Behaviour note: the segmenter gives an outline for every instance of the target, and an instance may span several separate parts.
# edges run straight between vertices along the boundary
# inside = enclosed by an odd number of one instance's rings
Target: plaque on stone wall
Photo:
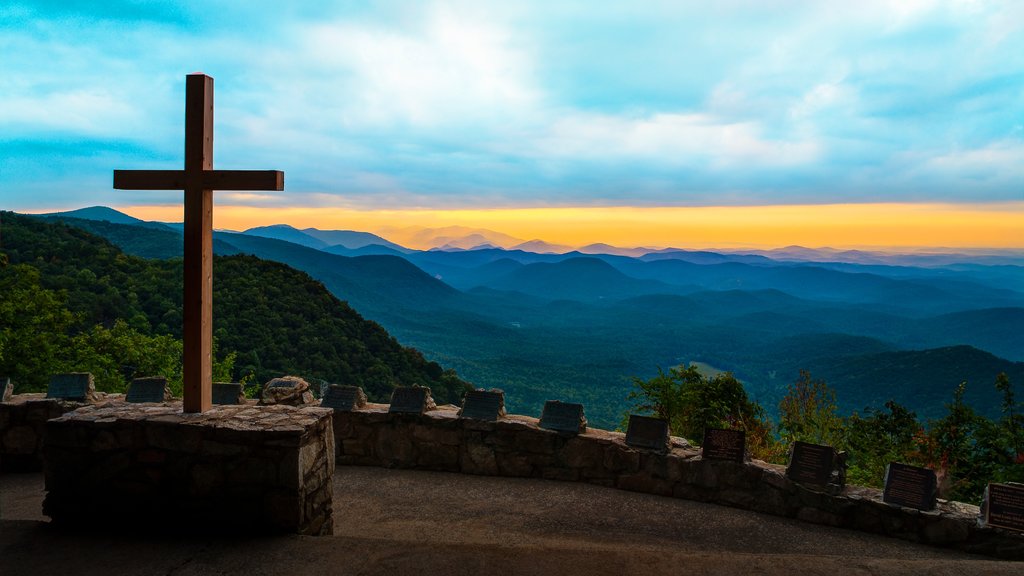
[[[539,425],[542,428],[559,432],[577,434],[586,432],[586,422],[583,405],[578,403],[571,403],[554,400],[545,402]]]
[[[630,415],[625,441],[627,445],[654,450],[667,450],[669,443],[669,426],[667,420],[652,417],[636,415]]]
[[[72,373],[53,375],[50,380],[47,390],[47,398],[81,401],[83,402],[93,398],[95,391],[92,374],[87,372],[81,373]]]
[[[792,447],[789,465],[786,470],[787,477],[796,482],[821,486],[827,485],[831,477],[835,462],[836,451],[831,446],[808,443],[800,441],[795,441]]]
[[[13,386],[11,381],[9,377],[0,377],[0,401],[4,402],[8,402],[11,400],[13,393]]]
[[[504,395],[502,391],[498,390],[470,390],[466,394],[461,408],[459,412],[459,417],[464,418],[486,421],[497,421],[504,413]]]
[[[745,459],[745,432],[740,430],[710,428],[705,430],[704,438],[702,446],[702,457],[707,459],[728,460],[742,463]]]
[[[414,386],[412,387],[396,387],[392,394],[389,410],[389,413],[399,413],[422,414],[427,410],[427,400],[429,393],[429,388]]]
[[[887,503],[926,511],[934,509],[936,504],[937,479],[933,470],[894,462],[889,464],[886,469],[883,496],[883,501]]]
[[[245,398],[243,390],[243,385],[240,383],[232,383],[218,382],[212,384],[212,403],[215,405],[234,405],[243,404]]]
[[[321,401],[320,407],[331,408],[337,412],[347,412],[365,406],[367,402],[365,394],[361,388],[356,386],[342,385],[330,385],[324,391]]]
[[[990,483],[986,489],[982,507],[982,514],[985,525],[1024,532],[1024,484],[1016,483]]]
[[[130,403],[159,403],[163,402],[171,396],[167,384],[167,379],[163,377],[151,377],[149,378],[139,378],[133,379],[126,393],[125,400]]]

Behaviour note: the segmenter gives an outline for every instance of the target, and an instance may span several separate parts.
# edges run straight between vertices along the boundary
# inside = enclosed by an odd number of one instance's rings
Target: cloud
[[[678,166],[709,166],[716,170],[734,168],[739,166],[776,167],[800,165],[812,162],[818,154],[818,145],[810,141],[775,141],[764,138],[757,124],[750,122],[732,122],[704,114],[656,114],[646,117],[632,118],[604,115],[571,115],[556,121],[549,134],[541,139],[539,151],[545,155],[604,161],[654,163]]]
[[[286,170],[290,195],[238,197],[236,201],[256,203],[299,201],[320,205],[438,205],[678,204],[896,201],[900,200],[999,201],[1019,195],[1024,141],[1024,3],[1009,2],[867,0],[855,3],[725,1],[707,4],[679,2],[594,7],[583,2],[385,1],[299,4],[258,0],[244,4],[213,0],[203,4],[17,2],[0,9],[0,46],[6,73],[0,77],[0,147],[5,196],[18,206],[89,196],[94,204],[121,193],[107,189],[112,168],[176,167],[181,161],[183,75],[199,68],[217,78],[216,166],[226,168],[274,168]]]

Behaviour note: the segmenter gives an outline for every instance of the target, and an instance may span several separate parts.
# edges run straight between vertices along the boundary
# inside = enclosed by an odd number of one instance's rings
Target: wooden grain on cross
[[[204,412],[211,408],[212,370],[212,190],[284,190],[283,171],[213,170],[213,78],[202,74],[189,74],[186,78],[185,152],[184,170],[114,170],[114,189],[161,190],[184,190],[184,263],[183,336],[183,412]]]

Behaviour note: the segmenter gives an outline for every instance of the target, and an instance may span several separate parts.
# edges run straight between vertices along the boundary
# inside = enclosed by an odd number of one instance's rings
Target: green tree
[[[68,332],[75,323],[76,317],[66,309],[64,293],[42,288],[40,284],[40,272],[29,265],[12,265],[0,268],[0,339],[0,373],[8,376],[15,382],[17,393],[44,390],[52,374],[65,370],[68,360],[67,355],[69,347]]]
[[[686,438],[695,443],[702,442],[705,428],[726,428],[741,429],[747,431],[747,445],[754,456],[760,458],[771,458],[774,453],[774,443],[771,432],[771,424],[766,420],[763,408],[758,404],[750,400],[742,384],[730,373],[720,373],[709,378],[700,373],[695,364],[685,368],[679,367],[671,368],[667,375],[659,368],[658,375],[648,380],[633,378],[634,389],[627,397],[635,403],[636,410],[669,420],[672,433]]]
[[[780,402],[778,428],[780,437],[786,446],[798,441],[829,445],[839,450],[846,449],[844,420],[837,414],[835,391],[830,388],[824,380],[812,378],[809,372],[801,370],[798,379],[788,387],[787,393]]]
[[[895,461],[911,463],[920,463],[916,454],[918,438],[923,434],[923,429],[915,413],[891,400],[885,403],[885,410],[866,409],[863,416],[856,412],[846,420],[846,443],[849,452],[847,478],[848,482],[859,485],[881,487],[884,479],[884,470],[889,463]]]
[[[1012,385],[1006,373],[1001,373],[996,376],[995,388],[1003,395],[1001,407],[1002,416],[997,427],[998,435],[996,442],[996,448],[1000,455],[1001,470],[997,480],[1008,481],[1024,482],[1024,407],[1016,401]]]

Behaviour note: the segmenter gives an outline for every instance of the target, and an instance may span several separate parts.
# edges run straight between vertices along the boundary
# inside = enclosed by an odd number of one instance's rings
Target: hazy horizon
[[[764,244],[723,241],[712,243],[697,241],[680,241],[668,244],[616,243],[601,239],[586,242],[564,243],[544,237],[525,237],[517,236],[499,228],[458,224],[387,226],[362,228],[354,225],[325,226],[308,225],[285,219],[232,226],[222,225],[217,217],[219,210],[215,208],[215,229],[227,232],[240,232],[265,226],[286,225],[298,230],[313,228],[320,230],[344,230],[371,233],[407,248],[422,250],[441,247],[444,243],[431,243],[415,239],[425,231],[443,232],[463,236],[476,232],[489,232],[486,242],[500,248],[509,249],[525,243],[543,242],[554,247],[553,252],[566,252],[601,244],[624,250],[638,249],[659,250],[667,249],[739,251],[769,251],[795,247],[824,251],[832,250],[839,251],[856,250],[890,254],[931,254],[954,253],[981,255],[1024,254],[1024,247],[921,245],[878,245],[804,244],[798,243]],[[182,222],[182,210],[179,206],[162,209],[157,213],[164,217],[152,217],[150,210],[127,209],[108,207],[138,219],[172,224]],[[76,210],[102,206],[82,206],[53,211],[32,211],[27,213],[71,212]],[[168,217],[168,213],[177,213],[177,217]]]

